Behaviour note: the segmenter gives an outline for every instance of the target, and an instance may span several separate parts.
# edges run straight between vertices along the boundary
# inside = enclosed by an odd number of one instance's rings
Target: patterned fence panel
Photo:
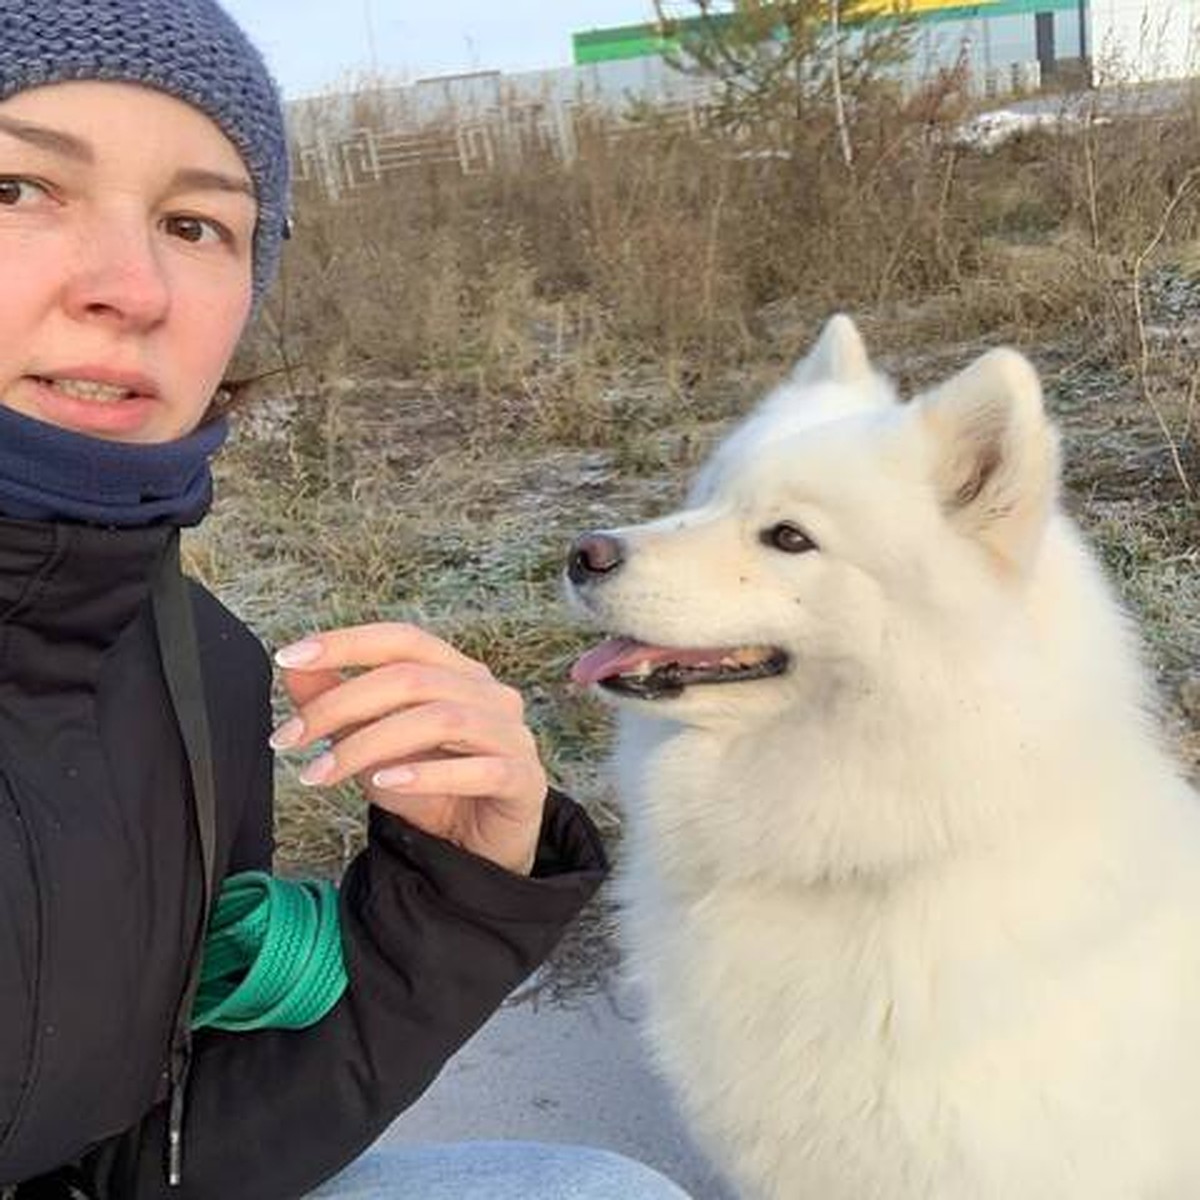
[[[295,176],[298,183],[318,186],[333,198],[369,186],[374,186],[414,168],[439,165],[469,175],[493,171],[502,163],[517,163],[540,157],[568,163],[576,158],[578,143],[576,124],[580,109],[573,104],[536,104],[516,106],[419,129],[406,128],[379,130],[359,127],[338,137],[323,136],[299,145],[295,151]],[[658,119],[663,123],[697,126],[699,119],[694,105],[667,106]],[[624,121],[604,121],[605,136],[618,140],[629,127]]]

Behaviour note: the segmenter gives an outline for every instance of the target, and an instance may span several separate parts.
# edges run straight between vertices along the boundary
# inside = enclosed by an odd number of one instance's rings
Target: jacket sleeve
[[[342,938],[350,985],[334,1010],[320,1023],[303,1031],[267,1031],[245,1034],[204,1031],[195,1038],[183,1130],[183,1178],[181,1187],[168,1188],[165,1175],[166,1105],[159,1106],[136,1128],[95,1149],[85,1164],[99,1200],[213,1200],[296,1200],[355,1157],[422,1093],[452,1054],[544,958],[603,878],[607,866],[598,833],[580,808],[562,795],[550,793],[533,877],[519,877],[415,829],[376,808],[371,811],[368,845],[349,868],[341,889]]]

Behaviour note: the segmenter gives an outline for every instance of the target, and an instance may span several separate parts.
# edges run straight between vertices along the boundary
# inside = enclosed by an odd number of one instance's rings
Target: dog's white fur
[[[644,641],[675,646],[767,644],[785,648],[793,665],[783,678],[691,688],[677,699],[624,704],[617,762],[629,833],[623,882],[628,959],[649,994],[649,1039],[699,1137],[749,1200],[1189,1200],[1200,1197],[1200,825],[1195,797],[1149,727],[1145,681],[1126,622],[1088,549],[1058,505],[1058,447],[1032,366],[1014,351],[992,351],[951,381],[905,405],[872,367],[853,323],[834,317],[811,354],[715,452],[680,512],[650,524],[619,530],[627,561],[578,596],[600,624]],[[791,555],[761,544],[759,532],[784,519],[802,526],[820,548]]]

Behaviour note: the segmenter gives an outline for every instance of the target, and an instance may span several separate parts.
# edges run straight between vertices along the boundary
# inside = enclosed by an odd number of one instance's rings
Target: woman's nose
[[[134,220],[97,220],[81,231],[79,250],[66,288],[66,305],[71,315],[80,320],[104,320],[137,328],[152,326],[162,319],[169,307],[170,289],[153,230]]]

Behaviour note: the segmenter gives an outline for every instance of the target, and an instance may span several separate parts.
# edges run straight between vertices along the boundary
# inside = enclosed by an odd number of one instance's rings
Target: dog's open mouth
[[[788,667],[788,656],[778,648],[760,646],[727,648],[691,649],[655,646],[628,638],[611,638],[588,651],[573,665],[571,680],[581,686],[596,684],[612,691],[650,700],[676,697],[691,685],[741,682],[779,675]]]

